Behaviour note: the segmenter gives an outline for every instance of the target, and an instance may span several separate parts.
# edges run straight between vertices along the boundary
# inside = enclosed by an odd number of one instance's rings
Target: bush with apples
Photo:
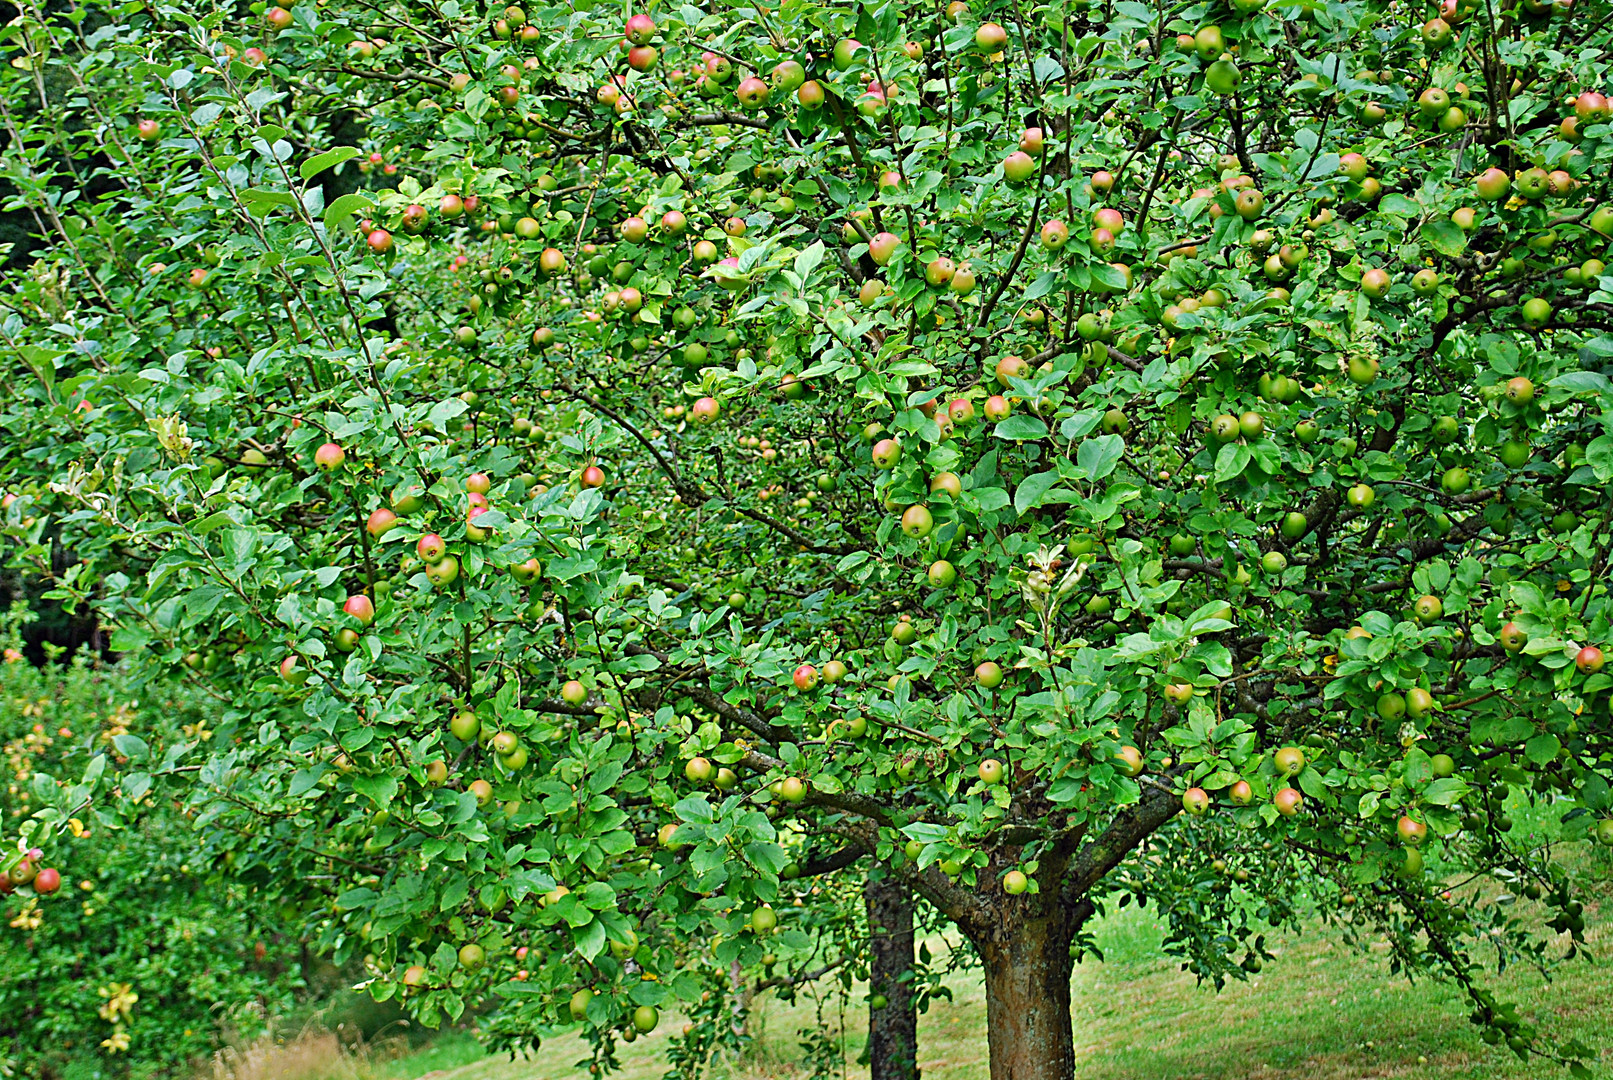
[[[118,757],[162,734],[206,733],[208,713],[187,690],[137,685],[117,673],[82,666],[35,668],[17,658],[8,625],[0,633],[12,655],[0,665],[0,754],[8,773],[0,804],[8,839],[32,821],[66,826],[55,836],[31,833],[42,846],[10,864],[0,891],[0,1069],[21,1080],[54,1080],[66,1076],[148,1077],[188,1075],[229,1036],[251,1038],[262,1032],[271,1015],[287,1013],[304,987],[304,956],[296,941],[298,912],[287,921],[275,905],[257,902],[253,883],[219,875],[214,847],[191,833],[191,825],[171,801],[149,795],[137,813],[116,795],[101,802]]]
[[[121,774],[188,804],[211,843],[288,894],[323,898],[313,937],[430,1023],[492,1001],[487,1028],[510,1046],[580,1023],[599,1071],[670,1008],[690,1017],[674,1051],[689,1070],[736,1030],[730,1005],[860,957],[862,880],[915,897],[970,941],[985,970],[993,1077],[1063,1078],[1074,1070],[1067,980],[1098,906],[1135,898],[1169,915],[1172,950],[1215,983],[1259,969],[1263,923],[1294,923],[1301,893],[1332,917],[1388,929],[1401,967],[1454,981],[1487,1041],[1520,1055],[1586,1056],[1494,995],[1479,961],[1549,955],[1496,888],[1579,940],[1584,881],[1510,832],[1506,799],[1535,799],[1569,842],[1613,842],[1609,570],[1613,426],[1606,2],[1262,4],[976,3],[614,9],[303,2],[250,17],[90,1],[67,16],[28,8],[10,43],[7,177],[39,245],[10,275],[0,475],[11,561],[102,621],[131,661],[202,683],[231,702],[212,741],[155,745]],[[912,992],[893,989],[870,1014],[882,1077],[912,1061]]]

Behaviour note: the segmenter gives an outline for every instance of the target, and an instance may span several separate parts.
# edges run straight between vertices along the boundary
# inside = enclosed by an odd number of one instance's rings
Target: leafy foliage
[[[694,1011],[678,1062],[689,1073],[731,1031],[729,1002],[756,970],[810,971],[830,959],[851,893],[813,880],[878,860],[971,939],[987,971],[995,1075],[1066,1076],[1074,1053],[1061,998],[1084,921],[1106,898],[1152,895],[1172,914],[1172,946],[1206,979],[1244,976],[1302,880],[1325,908],[1352,906],[1398,932],[1396,963],[1460,981],[1493,1041],[1577,1063],[1487,991],[1466,943],[1495,928],[1481,905],[1447,903],[1423,864],[1503,881],[1545,905],[1575,953],[1584,910],[1552,849],[1510,841],[1504,798],[1522,791],[1561,819],[1563,842],[1609,839],[1609,561],[1613,415],[1602,257],[1612,230],[1602,5],[1421,8],[1379,0],[1299,4],[684,5],[648,11],[354,2],[264,12],[88,4],[60,17],[29,9],[10,36],[7,175],[46,246],[17,278],[3,336],[16,374],[1,455],[14,564],[54,578],[54,596],[115,626],[114,647],[217,688],[230,702],[210,743],[184,737],[124,749],[123,793],[173,792],[248,882],[305,910],[317,942],[434,1024],[494,996],[491,1030],[510,1046],[581,1021],[595,1039],[595,1070],[667,1004]],[[1510,925],[1506,955],[1549,956]],[[46,843],[60,812],[34,818],[26,843]]]
[[[191,839],[191,824],[167,802],[151,802],[134,827],[120,828],[118,817],[80,808],[50,853],[50,863],[66,870],[59,895],[11,897],[5,905],[6,927],[0,949],[0,1062],[26,1080],[90,1075],[143,1077],[185,1075],[228,1034],[252,1037],[270,1016],[286,1011],[303,980],[295,939],[272,912],[250,902],[250,889],[216,875],[207,844]],[[81,665],[40,670],[13,659],[0,666],[0,699],[8,789],[0,794],[0,809],[11,829],[39,807],[39,786],[83,773],[87,764],[124,740],[153,738],[183,721],[194,731],[205,730],[205,720],[186,694],[141,698],[121,676]]]

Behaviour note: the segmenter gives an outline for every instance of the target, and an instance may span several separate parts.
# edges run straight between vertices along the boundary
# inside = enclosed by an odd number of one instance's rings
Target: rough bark
[[[1055,904],[1055,910],[1024,919],[1009,918],[994,925],[976,928],[971,937],[984,965],[991,1080],[1070,1080],[1074,1072],[1070,982],[1072,974],[1070,945],[1079,922],[1077,914]]]
[[[870,1008],[869,1031],[867,1047],[871,1080],[917,1080],[919,1073],[917,1062],[917,1014],[913,989],[913,971],[915,950],[913,898],[908,886],[888,875],[871,875],[864,883],[864,896],[870,935],[870,996],[881,995],[887,1000],[883,1008]]]

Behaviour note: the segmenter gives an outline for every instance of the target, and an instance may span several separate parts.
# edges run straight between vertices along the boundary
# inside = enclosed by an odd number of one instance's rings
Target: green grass
[[[1566,1077],[1565,1070],[1541,1059],[1526,1063],[1482,1045],[1453,988],[1390,975],[1381,952],[1366,956],[1327,931],[1277,938],[1270,944],[1278,955],[1260,974],[1217,994],[1160,955],[1161,930],[1150,914],[1130,909],[1104,919],[1096,931],[1107,960],[1088,960],[1075,971],[1072,1006],[1079,1075],[1084,1080],[1176,1080],[1299,1077],[1310,1080],[1398,1077],[1432,1080]],[[1613,1016],[1613,979],[1601,968],[1578,961],[1561,969],[1549,987],[1533,971],[1511,971],[1496,984],[1554,1037],[1576,1036],[1600,1050],[1602,1066],[1613,1063],[1613,1045],[1605,1033]],[[384,1080],[558,1080],[579,1075],[574,1063],[587,1055],[581,1039],[553,1039],[533,1061],[483,1056],[471,1037],[459,1033],[391,1066]],[[984,992],[971,972],[951,979],[955,1001],[937,1003],[920,1020],[920,1064],[927,1080],[982,1080],[986,1077]],[[715,1080],[795,1080],[804,1076],[795,1033],[816,1018],[810,1002],[787,1006],[764,998],[753,1019],[754,1047],[743,1060],[718,1063]],[[665,1042],[680,1023],[669,1015],[655,1034],[621,1050],[627,1080],[649,1080],[663,1075]],[[862,1015],[847,1011],[846,1048],[853,1063],[863,1044]],[[1613,933],[1602,927],[1590,937],[1593,951],[1613,941]],[[1608,906],[1586,911],[1593,928]],[[851,1064],[846,1077],[867,1076],[867,1069]]]

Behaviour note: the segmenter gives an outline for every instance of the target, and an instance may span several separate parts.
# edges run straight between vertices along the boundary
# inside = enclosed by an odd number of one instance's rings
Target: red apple
[[[792,681],[797,689],[806,692],[815,689],[819,678],[816,668],[809,664],[802,664],[795,669]]]

